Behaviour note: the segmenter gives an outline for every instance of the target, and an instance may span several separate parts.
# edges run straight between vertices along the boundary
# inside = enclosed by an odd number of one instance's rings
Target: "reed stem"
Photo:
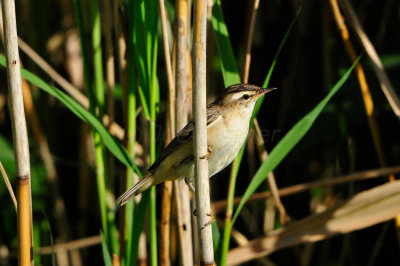
[[[32,265],[31,251],[32,245],[32,228],[30,176],[30,163],[29,148],[23,100],[19,54],[18,50],[17,29],[16,23],[15,4],[13,0],[4,0],[2,3],[3,26],[5,42],[6,64],[9,93],[9,98],[10,116],[11,120],[17,181],[17,201],[18,205],[17,212],[18,242],[18,261],[19,265]]]
[[[207,160],[201,157],[207,154],[207,123],[206,119],[207,115],[206,106],[206,45],[207,23],[207,1],[203,0],[196,0],[194,8],[194,30],[193,53],[193,103],[195,127],[194,128],[194,142],[195,182],[196,193],[197,223],[200,246],[200,265],[213,265],[214,261],[214,255],[212,233],[212,229],[209,223],[211,218],[209,217],[211,211],[208,172],[208,164]]]
[[[176,98],[176,105],[175,109],[176,117],[176,132],[178,132],[187,124],[191,99],[191,83],[189,77],[189,72],[188,59],[189,55],[188,50],[188,0],[178,0],[176,3],[176,32],[175,36],[176,42]],[[193,251],[191,214],[190,201],[190,191],[182,179],[178,181],[174,182],[177,207],[178,224],[179,236],[180,236],[179,243],[180,252],[179,253],[182,265],[186,266],[193,264]]]

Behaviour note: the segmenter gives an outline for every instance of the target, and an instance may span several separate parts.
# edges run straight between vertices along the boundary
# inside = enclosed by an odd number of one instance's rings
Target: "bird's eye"
[[[250,96],[247,94],[245,94],[242,96],[244,100],[248,100]]]

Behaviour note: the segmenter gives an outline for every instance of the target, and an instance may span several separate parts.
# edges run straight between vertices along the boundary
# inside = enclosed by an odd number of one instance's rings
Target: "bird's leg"
[[[194,194],[195,192],[195,188],[194,188],[192,180],[191,180],[187,178],[185,178],[185,183]]]
[[[207,154],[203,156],[200,157],[200,159],[205,159],[207,160],[211,157],[212,153],[212,148],[211,146],[207,146]]]

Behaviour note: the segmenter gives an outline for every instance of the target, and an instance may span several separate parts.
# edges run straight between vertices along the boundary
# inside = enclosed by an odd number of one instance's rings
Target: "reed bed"
[[[393,1],[377,4],[367,3],[359,9],[353,1],[302,2],[272,3],[255,0],[246,2],[169,0],[87,1],[51,1],[17,6],[15,19],[14,0],[3,0],[2,6],[4,37],[0,60],[4,74],[0,88],[0,171],[6,182],[0,186],[0,197],[5,206],[0,215],[3,222],[0,228],[0,264],[41,265],[212,265],[233,265],[242,263],[309,264],[352,264],[372,265],[387,259],[398,265],[400,187],[396,177],[400,171],[398,164],[398,95],[394,88],[400,83],[394,74],[400,66],[398,47],[400,39],[392,29],[400,19],[395,13]],[[209,191],[198,188],[208,188],[207,161],[196,156],[196,194],[191,193],[183,181],[166,182],[146,191],[121,207],[115,203],[115,199],[139,180],[169,142],[192,118],[195,122],[195,155],[206,154],[206,106],[226,87],[240,82],[251,83],[264,87],[278,87],[277,91],[258,101],[251,121],[249,137],[232,164],[210,181]],[[382,19],[372,25],[368,18],[380,12]],[[212,209],[217,220],[204,228]],[[10,184],[16,184],[15,208],[12,198],[13,189]],[[54,10],[54,16],[43,16],[43,12]],[[20,65],[18,46],[22,52]]]

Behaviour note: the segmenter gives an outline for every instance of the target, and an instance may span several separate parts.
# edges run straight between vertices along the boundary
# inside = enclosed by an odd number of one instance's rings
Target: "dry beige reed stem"
[[[206,45],[207,23],[207,0],[196,0],[194,8],[194,29],[193,52],[193,89],[194,125],[194,142],[195,182],[196,194],[197,223],[200,246],[200,265],[213,265],[214,261],[212,230],[209,222],[210,218],[208,214],[211,212],[210,203],[210,197],[208,171],[208,164],[207,160],[201,157],[207,154],[207,144],[206,101]]]
[[[15,4],[13,0],[2,0],[3,27],[5,42],[6,63],[9,94],[10,117],[11,117],[14,152],[17,180],[17,200],[18,204],[17,215],[18,239],[18,259],[19,265],[31,265],[32,261],[31,252],[31,220],[30,171],[30,164],[28,140],[23,101],[20,67],[16,23]]]
[[[189,26],[188,21],[188,0],[178,0],[176,3],[176,76],[176,108],[175,112],[177,117],[176,120],[176,132],[180,131],[188,122],[189,111],[191,99],[191,85],[189,77],[190,77],[188,62],[188,58],[189,54],[188,49],[188,30]],[[180,236],[179,243],[181,262],[184,266],[193,264],[192,231],[191,218],[190,197],[189,190],[183,180],[174,182],[175,186],[177,207],[178,225],[179,234]]]
[[[164,0],[159,0],[159,9],[161,21],[164,53],[167,74],[168,88],[168,99],[167,124],[166,143],[170,142],[175,134],[175,114],[174,110],[175,104],[175,89],[171,63],[169,44],[168,28]],[[159,263],[164,266],[168,266],[171,264],[170,259],[170,229],[171,225],[170,221],[171,215],[172,186],[172,181],[166,181],[163,185],[162,208],[160,231],[160,259]]]

